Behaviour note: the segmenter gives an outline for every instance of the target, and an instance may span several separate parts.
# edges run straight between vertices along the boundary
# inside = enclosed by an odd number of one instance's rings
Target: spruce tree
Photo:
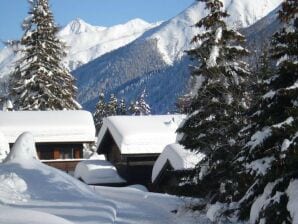
[[[127,113],[126,104],[124,99],[122,98],[119,103],[117,110],[117,115],[126,115]]]
[[[138,115],[150,115],[151,113],[151,109],[149,105],[145,100],[146,95],[146,91],[144,90],[140,96],[137,102],[138,102],[139,110]]]
[[[52,110],[75,109],[79,109],[80,105],[74,100],[76,89],[74,82],[75,80],[63,64],[61,60],[65,57],[64,44],[56,37],[58,29],[54,22],[53,15],[49,7],[48,0],[29,0],[30,8],[28,17],[24,20],[23,25],[24,34],[20,42],[22,46],[21,50],[23,57],[16,63],[15,68],[10,81],[10,97],[14,102],[15,110]]]
[[[233,200],[237,195],[237,186],[233,180],[234,176],[232,162],[242,144],[238,139],[238,134],[245,122],[242,116],[247,107],[245,92],[245,84],[249,74],[248,65],[239,59],[249,53],[242,45],[246,39],[237,31],[227,27],[225,20],[229,15],[223,8],[222,2],[218,0],[197,0],[206,4],[206,8],[210,13],[199,21],[195,26],[199,28],[204,28],[205,32],[199,33],[193,38],[192,43],[197,45],[187,52],[194,62],[192,69],[192,76],[195,77],[203,76],[204,81],[196,96],[192,100],[190,108],[190,113],[186,121],[177,131],[183,134],[180,142],[187,149],[192,151],[204,153],[206,157],[201,163],[197,165],[197,170],[194,178],[192,191],[186,193],[199,196],[206,196],[210,199],[212,203],[216,201],[227,202]]]
[[[276,66],[276,72],[263,82],[266,84],[267,92],[261,98],[252,116],[251,138],[247,143],[245,148],[244,155],[241,159],[245,161],[242,171],[242,175],[247,179],[251,180],[246,193],[241,202],[241,218],[248,218],[250,211],[261,206],[259,213],[250,218],[250,223],[292,223],[294,214],[289,211],[289,202],[295,198],[289,198],[288,191],[294,186],[293,183],[298,181],[298,66],[297,62],[298,58],[298,2],[295,0],[287,0],[282,4],[282,8],[279,12],[279,19],[284,25],[282,29],[274,35],[272,40],[271,57],[277,61]],[[262,201],[255,199],[263,197]]]
[[[107,106],[105,102],[105,98],[104,93],[99,93],[99,100],[96,106],[96,109],[93,115],[95,125],[97,133],[98,133],[102,125],[103,119],[103,118],[107,116]]]
[[[113,116],[117,115],[118,101],[114,94],[111,94],[110,97],[109,101],[107,105],[107,116]]]
[[[130,114],[139,116],[140,115],[149,115],[151,114],[151,110],[149,104],[147,104],[145,100],[146,94],[145,89],[141,94],[139,98],[134,102],[132,102],[129,108],[129,110]]]

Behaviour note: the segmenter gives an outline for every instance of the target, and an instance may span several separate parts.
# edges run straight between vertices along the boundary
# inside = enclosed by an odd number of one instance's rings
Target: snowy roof
[[[152,174],[152,182],[154,182],[163,168],[165,164],[166,164],[168,160],[174,170],[183,170],[192,169],[205,157],[202,153],[197,154],[188,150],[184,149],[183,145],[177,144],[171,144],[166,146],[164,150],[158,158],[153,167]]]
[[[147,116],[113,116],[103,119],[103,125],[99,132],[97,146],[101,152],[102,149],[100,147],[106,133],[109,131],[120,150],[122,154],[136,154],[161,153],[165,146],[171,143],[174,143],[176,139],[176,130],[185,117],[185,115],[151,115]]]
[[[86,111],[15,111],[13,112],[0,112],[0,130],[4,135],[9,143],[14,143],[18,136],[24,132],[30,131],[33,135],[37,143],[45,142],[93,142],[95,139],[95,129],[93,119],[91,113]]]

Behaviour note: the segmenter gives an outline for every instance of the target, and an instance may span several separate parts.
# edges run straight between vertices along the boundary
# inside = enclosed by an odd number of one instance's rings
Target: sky
[[[101,26],[110,26],[126,22],[135,18],[140,18],[146,21],[150,22],[165,21],[175,16],[192,4],[195,0],[49,0],[56,23],[61,26],[64,26],[71,21],[77,18],[81,18],[89,24]],[[7,40],[18,39],[22,36],[21,24],[23,20],[27,15],[29,7],[27,0],[0,0],[0,40],[4,41]],[[2,48],[3,44],[0,44],[0,48]]]

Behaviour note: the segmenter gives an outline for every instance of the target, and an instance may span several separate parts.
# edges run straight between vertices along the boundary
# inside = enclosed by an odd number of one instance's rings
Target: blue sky
[[[176,15],[194,2],[194,0],[49,0],[52,10],[54,14],[56,23],[62,26],[66,25],[67,23],[76,18],[81,18],[87,22],[94,25],[109,26],[126,22],[134,18],[140,18],[150,22],[154,22],[162,20],[166,20]],[[0,40],[17,39],[23,34],[20,26],[23,20],[26,16],[29,8],[27,0],[0,0]],[[1,48],[4,45],[0,45]]]

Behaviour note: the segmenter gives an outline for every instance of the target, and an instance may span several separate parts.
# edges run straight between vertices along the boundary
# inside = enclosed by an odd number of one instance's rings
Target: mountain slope
[[[140,19],[135,19],[128,22],[124,24],[117,25],[112,27],[102,27],[92,26],[80,19],[76,19],[70,23],[63,29],[59,33],[60,38],[66,42],[67,46],[71,46],[68,51],[68,54],[65,60],[65,62],[71,70],[72,70],[100,56],[113,50],[126,45],[134,40],[143,34],[147,30],[152,28],[158,24],[151,24],[144,21]]]
[[[64,61],[65,65],[71,70],[72,70],[102,55],[118,48],[126,45],[140,36],[146,31],[160,24],[159,23],[153,24],[148,23],[140,19],[135,19],[127,22],[127,23],[109,27],[92,26],[81,19],[77,19],[72,21],[61,30],[58,35],[62,41],[66,42],[67,50],[67,56]],[[0,51],[0,78],[5,76],[11,72],[13,68],[13,64],[20,56],[14,55],[13,51],[9,46]]]
[[[196,2],[183,12],[177,16],[146,32],[142,36],[123,48],[115,50],[107,55],[102,56],[72,72],[78,80],[79,94],[79,100],[87,109],[92,110],[94,109],[97,97],[99,91],[105,91],[107,94],[114,93],[120,97],[125,97],[128,102],[133,99],[137,98],[143,89],[146,89],[148,96],[148,101],[151,105],[154,113],[165,113],[174,109],[174,103],[177,95],[183,93],[188,85],[189,72],[188,67],[189,62],[185,55],[184,51],[191,48],[190,42],[192,37],[199,31],[191,25],[193,25],[207,14],[203,3]],[[265,16],[283,1],[281,0],[243,0],[239,1],[229,0],[224,0],[224,4],[231,16],[228,21],[228,25],[245,28]]]

